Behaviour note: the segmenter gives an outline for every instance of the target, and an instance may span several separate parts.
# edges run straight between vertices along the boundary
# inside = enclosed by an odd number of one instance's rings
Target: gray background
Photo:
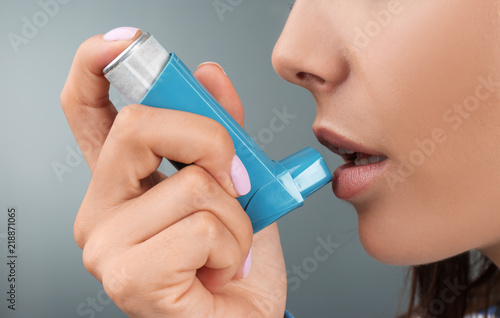
[[[66,163],[67,152],[78,149],[59,104],[59,96],[78,45],[89,37],[123,25],[137,26],[152,33],[168,50],[176,52],[192,70],[200,63],[209,60],[219,62],[233,81],[246,109],[246,128],[250,135],[259,138],[269,156],[278,160],[306,146],[316,147],[326,157],[332,169],[340,164],[340,160],[321,147],[312,134],[311,127],[315,114],[315,103],[307,91],[286,82],[276,75],[271,64],[272,50],[289,13],[289,0],[221,0],[233,9],[219,16],[211,0],[132,1],[62,0],[57,13],[38,21],[38,32],[15,52],[8,37],[9,32],[22,36],[23,20],[43,16],[43,9],[36,1],[0,0],[0,36],[1,68],[0,89],[2,96],[0,123],[1,134],[0,197],[0,317],[125,317],[114,304],[103,303],[102,286],[83,268],[80,250],[74,242],[72,231],[73,221],[90,179],[90,173],[84,161]],[[352,207],[334,197],[330,187],[325,187],[301,208],[278,222],[289,276],[299,277],[292,273],[292,266],[310,266],[299,283],[289,287],[287,308],[297,317],[394,317],[401,299],[406,269],[379,264],[365,253],[358,240],[356,213]],[[7,310],[6,225],[6,211],[11,205],[18,208],[17,311]],[[284,106],[297,117],[282,131],[269,138],[261,132],[268,127],[274,109],[282,110]],[[323,263],[312,260],[318,239],[325,240],[329,237],[341,245]],[[58,178],[53,169],[55,163],[65,164],[72,170]],[[118,106],[126,104],[113,90],[112,95]],[[97,299],[96,310],[88,305],[89,299]],[[168,173],[171,167],[163,166]]]

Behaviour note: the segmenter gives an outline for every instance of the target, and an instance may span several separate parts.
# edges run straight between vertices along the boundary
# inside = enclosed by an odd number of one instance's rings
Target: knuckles
[[[234,154],[234,146],[233,142],[229,133],[222,125],[215,121],[213,121],[211,129],[212,133],[210,139],[208,139],[210,143],[211,152],[215,158],[225,158],[227,153],[231,154],[230,161]]]
[[[144,292],[138,292],[139,283],[136,276],[135,279],[132,274],[128,271],[127,267],[121,266],[113,266],[103,272],[102,277],[102,283],[107,295],[112,299],[116,305],[129,315],[134,313],[140,306],[141,299],[145,296]]]
[[[201,210],[206,209],[212,206],[213,202],[219,198],[221,190],[219,185],[211,175],[204,169],[196,165],[191,165],[182,169],[180,173],[181,177],[179,181],[179,186],[189,191],[191,199],[188,203],[189,204],[188,209]]]
[[[211,171],[217,179],[221,179],[229,174],[227,170],[231,163],[234,155],[234,145],[231,137],[228,131],[219,123],[212,119],[199,115],[181,112],[173,111],[168,114],[159,113],[159,109],[137,104],[131,104],[123,108],[117,115],[114,121],[109,137],[116,139],[121,143],[132,144],[136,141],[145,139],[152,140],[161,139],[168,144],[170,136],[160,136],[150,131],[153,129],[160,129],[166,125],[173,127],[172,131],[180,132],[185,131],[186,135],[192,133],[189,129],[189,125],[199,128],[193,130],[200,134],[195,144],[187,145],[183,155],[184,160],[192,160],[202,166],[210,162],[210,166],[215,166],[220,171]],[[196,156],[189,153],[189,147],[197,147]],[[188,140],[192,143],[193,138],[191,136],[185,140]],[[163,117],[161,121],[157,121],[159,117]],[[152,127],[152,125],[157,125],[160,127]]]
[[[83,264],[87,271],[100,281],[102,280],[102,276],[108,264],[117,256],[126,250],[126,247],[119,244],[118,245],[115,237],[114,239],[110,233],[111,229],[103,227],[105,228],[94,229],[90,235],[88,235],[83,247],[82,258]]]
[[[148,110],[146,106],[134,104],[132,104],[124,107],[117,115],[114,121],[111,132],[113,136],[120,136],[120,138],[126,141],[130,141],[131,139],[136,137],[141,131],[141,126],[140,124],[143,120],[145,115]]]
[[[86,237],[85,232],[80,224],[78,216],[77,217],[74,224],[73,231],[75,241],[80,248],[83,249],[86,240],[85,237]]]
[[[73,231],[75,241],[79,247],[83,250],[83,249],[86,244],[91,225],[87,222],[87,218],[83,216],[86,215],[86,211],[83,207],[83,203],[78,212],[74,222]]]
[[[110,233],[96,228],[96,224],[82,216],[80,211],[75,220],[73,231],[75,240],[78,245],[83,251],[82,258],[85,268],[95,277],[102,282],[107,294],[113,299],[118,306],[128,313],[134,313],[141,304],[145,297],[143,292],[137,293],[142,289],[147,290],[150,286],[142,286],[133,270],[129,273],[124,265],[117,261],[120,257],[113,250],[113,242],[109,238]],[[190,192],[192,200],[187,208],[198,211],[189,216],[190,223],[189,229],[194,235],[216,241],[224,237],[226,229],[221,220],[215,215],[207,210],[215,206],[215,201],[227,195],[213,176],[202,167],[195,165],[191,165],[181,170],[182,178],[178,179],[178,186],[183,188]],[[146,106],[134,104],[125,107],[118,113],[113,123],[110,136],[118,138],[120,142],[129,142],[137,139],[139,134],[143,134],[147,128],[144,123],[148,122],[147,117],[155,114]],[[201,136],[203,145],[209,149],[206,153],[209,160],[230,161],[234,155],[234,146],[230,134],[222,125],[215,121],[207,118],[203,118],[203,126],[207,132],[205,136]],[[61,105],[63,109],[71,107],[74,102],[74,92],[65,86],[60,96]],[[243,210],[236,200],[228,200],[224,202],[230,213],[234,210]],[[251,226],[243,226],[239,235],[251,238],[252,234]],[[77,56],[87,53],[88,45],[87,40],[78,49]]]
[[[216,209],[221,210],[221,200],[223,200],[223,207],[224,211],[219,211],[222,213],[231,213],[240,215],[239,219],[241,223],[236,233],[234,233],[245,248],[250,247],[253,236],[253,230],[250,219],[237,200],[227,195],[214,178],[204,169],[195,165],[191,165],[183,169],[182,173],[184,174],[181,179],[183,184],[182,186],[186,191],[190,191],[191,200],[187,209],[199,211],[196,215],[196,222],[193,226],[197,232],[205,237],[216,239],[221,233],[223,225],[221,221],[212,213],[203,211],[211,211]]]
[[[70,99],[68,89],[66,84],[60,95],[60,103],[63,110],[66,111],[67,108],[70,103]]]
[[[223,236],[224,227],[219,219],[213,214],[209,212],[205,211],[200,211],[190,216],[190,222],[189,227],[194,236],[203,237],[210,241],[215,241],[220,240]]]

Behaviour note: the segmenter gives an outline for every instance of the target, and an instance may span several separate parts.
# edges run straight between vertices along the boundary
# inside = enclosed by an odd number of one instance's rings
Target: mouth
[[[348,200],[353,199],[371,187],[382,174],[388,160],[387,156],[363,144],[357,143],[339,134],[325,128],[316,128],[314,131],[317,138],[321,143],[334,153],[338,154],[344,160],[345,164],[337,168],[333,174],[333,179],[332,186],[334,194],[341,199]]]
[[[340,155],[342,157],[346,164],[352,164],[355,166],[362,166],[366,165],[373,164],[386,160],[388,158],[385,156],[378,156],[347,149],[338,147],[333,145],[327,147],[333,152]]]

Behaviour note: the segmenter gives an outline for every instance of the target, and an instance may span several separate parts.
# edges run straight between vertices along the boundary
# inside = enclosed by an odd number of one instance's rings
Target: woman
[[[273,64],[280,77],[310,90],[317,103],[317,116],[313,126],[316,136],[326,147],[343,156],[347,163],[335,171],[333,190],[338,197],[353,204],[358,214],[360,239],[367,253],[387,264],[415,265],[411,302],[407,317],[462,317],[470,313],[487,310],[498,301],[498,267],[500,260],[500,171],[498,139],[500,132],[500,2],[496,0],[449,0],[315,1],[297,0],[273,54]],[[61,97],[62,105],[72,129],[93,174],[92,180],[75,222],[75,237],[83,252],[84,265],[104,286],[107,293],[124,312],[134,317],[284,317],[286,296],[286,273],[276,224],[253,236],[249,219],[234,198],[250,190],[248,175],[237,157],[227,132],[211,120],[195,115],[137,105],[128,106],[118,114],[108,99],[108,85],[101,70],[141,33],[135,28],[120,28],[87,40],[79,49]],[[230,81],[218,65],[206,62],[194,74],[239,123],[243,125],[243,109]],[[194,163],[168,178],[156,171],[162,157],[185,163]],[[473,263],[470,259],[471,249],[481,253]]]

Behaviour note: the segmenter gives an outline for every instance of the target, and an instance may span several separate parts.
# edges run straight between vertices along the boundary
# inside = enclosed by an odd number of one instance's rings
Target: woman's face
[[[399,264],[418,264],[440,260],[474,248],[481,249],[491,257],[496,244],[500,245],[500,0],[315,0],[297,0],[273,54],[273,66],[282,77],[311,91],[317,103],[317,115],[313,128],[319,140],[335,152],[337,147],[359,152],[348,156],[348,162],[357,156],[358,167],[351,163],[335,172],[333,187],[336,196],[352,203],[358,212],[360,238],[366,250],[374,257],[386,263]]]

